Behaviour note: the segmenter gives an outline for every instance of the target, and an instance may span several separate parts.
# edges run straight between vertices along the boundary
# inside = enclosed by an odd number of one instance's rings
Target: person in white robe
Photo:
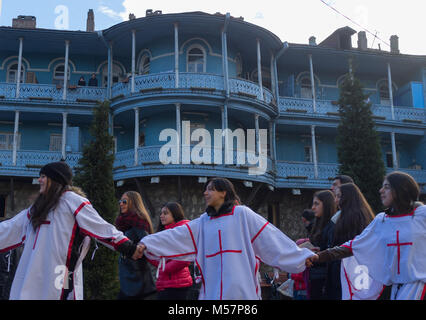
[[[182,226],[156,234],[150,235],[141,240],[142,248],[148,258],[163,261],[167,259],[175,259],[187,261],[194,261],[200,273],[202,284],[199,295],[199,299],[208,300],[228,300],[232,299],[245,300],[254,300],[261,299],[261,290],[259,278],[259,272],[260,262],[289,273],[299,273],[305,269],[305,260],[314,254],[310,250],[299,248],[291,239],[261,216],[245,206],[236,204],[240,202],[231,181],[221,178],[214,178],[207,183],[204,195],[208,207],[205,213],[198,218]]]
[[[426,206],[417,201],[419,196],[419,186],[411,176],[402,172],[395,171],[387,175],[380,190],[380,194],[383,205],[389,209],[378,214],[375,218],[360,235],[340,246],[325,250],[307,260],[307,267],[316,262],[323,262],[350,257],[352,259],[344,259],[342,274],[342,290],[348,299],[378,299],[385,286],[391,286],[391,300],[425,300],[426,289]]]
[[[14,248],[25,245],[12,284],[10,295],[10,300],[40,300],[83,299],[83,284],[81,259],[83,254],[79,250],[82,236],[89,236],[110,248],[131,256],[136,252],[136,244],[134,244],[112,225],[103,220],[86,198],[73,191],[72,182],[72,171],[65,162],[56,162],[45,165],[40,171],[40,194],[32,206],[22,211],[12,218],[0,223],[0,251],[8,251]]]

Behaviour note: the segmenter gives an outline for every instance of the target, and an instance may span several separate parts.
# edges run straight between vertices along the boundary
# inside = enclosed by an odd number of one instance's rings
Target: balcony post
[[[68,76],[68,72],[69,54],[69,40],[65,40],[65,58],[64,71],[63,90],[63,95],[62,99],[65,100],[66,100],[67,96],[67,92]]]
[[[19,45],[18,62],[18,66],[16,80],[16,98],[19,98],[20,94],[21,73],[22,66],[22,62],[23,44],[23,39],[21,36],[19,39]]]
[[[261,64],[261,54],[260,41],[261,40],[257,39],[257,60],[258,78],[258,82],[260,89],[260,100],[262,101],[264,100],[263,91],[262,77]]]
[[[62,125],[62,140],[61,153],[61,157],[64,161],[66,158],[66,145],[67,139],[66,141],[67,125],[67,117],[68,113],[67,112],[63,112],[62,114],[63,118]]]
[[[110,42],[108,48],[108,54],[107,79],[107,98],[110,99],[112,98],[112,67],[113,61],[112,42]]]
[[[230,15],[228,12],[225,17],[225,21],[224,26],[222,32],[222,64],[224,80],[224,87],[227,98],[228,97],[230,92],[229,89],[229,77],[228,58],[227,37],[227,30],[229,23]]]
[[[271,87],[272,93],[274,98],[278,101],[278,99],[276,99],[277,95],[276,92],[275,83],[275,79],[274,64],[275,58],[273,53],[271,53],[270,64],[270,69]]]
[[[20,111],[15,111],[14,131],[14,132],[13,138],[13,142],[12,161],[13,166],[16,166],[17,160],[17,149],[19,125],[19,121]]]
[[[391,132],[391,141],[392,151],[393,167],[395,170],[398,169],[399,165],[398,166],[397,156],[396,143],[395,136],[395,132]]]
[[[175,88],[179,88],[179,47],[178,28],[178,23],[174,23],[174,36],[175,62],[175,68],[174,66],[175,72]]]
[[[313,65],[312,56],[313,55],[309,54],[310,76],[311,80],[312,97],[313,105],[313,111],[315,114],[316,110],[316,102],[315,85],[314,76]]]
[[[225,164],[225,155],[229,147],[228,144],[228,112],[227,103],[223,103],[225,104],[221,107],[222,121],[222,160],[221,158],[222,164]]]
[[[315,179],[318,179],[318,167],[317,158],[316,143],[315,130],[315,126],[313,125],[311,125],[311,132],[312,148],[312,152],[314,167],[314,175]]]
[[[259,115],[257,114],[254,115],[255,119],[255,154],[260,154],[259,137]]]
[[[387,64],[388,80],[389,95],[391,110],[392,120],[395,120],[394,108],[393,99],[392,79],[391,74],[391,68],[390,63]]]
[[[132,30],[132,64],[131,87],[131,93],[134,93],[135,89],[135,78],[136,54],[136,31],[134,30]]]
[[[181,106],[180,102],[175,104],[176,108],[176,122],[177,142],[176,151],[177,153],[177,164],[180,164],[181,162],[181,118]]]
[[[135,120],[134,139],[134,166],[137,166],[138,164],[138,157],[139,139],[139,109],[137,106],[135,109],[134,107],[135,115]]]
[[[274,161],[276,160],[275,144],[275,140],[276,136],[275,137],[276,131],[276,124],[274,119],[271,119],[270,123],[269,121],[269,127],[270,151],[270,156],[273,162]]]

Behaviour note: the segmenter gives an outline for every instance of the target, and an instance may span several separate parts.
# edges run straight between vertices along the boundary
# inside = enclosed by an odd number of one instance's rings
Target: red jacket
[[[163,271],[163,266],[160,267],[158,278],[156,283],[156,287],[158,291],[160,291],[169,288],[177,288],[188,287],[192,286],[193,282],[188,266],[189,266],[190,262],[185,261],[171,260],[166,260],[165,267]],[[189,220],[181,220],[174,224],[169,225],[165,226],[165,229],[171,229],[176,227],[181,226],[189,222]],[[159,261],[148,260],[158,268]]]

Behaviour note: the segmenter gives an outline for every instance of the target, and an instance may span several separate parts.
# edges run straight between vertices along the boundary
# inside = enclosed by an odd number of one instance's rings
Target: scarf
[[[226,202],[220,207],[218,211],[216,211],[214,207],[210,206],[207,207],[206,211],[209,216],[217,217],[218,216],[232,212],[233,207],[237,204],[234,203],[234,201],[229,201],[227,202]]]
[[[147,221],[143,219],[135,213],[131,212],[126,212],[125,214],[121,213],[117,218],[115,222],[116,228],[121,231],[124,232],[134,227],[146,230],[148,233],[149,231],[149,225]]]

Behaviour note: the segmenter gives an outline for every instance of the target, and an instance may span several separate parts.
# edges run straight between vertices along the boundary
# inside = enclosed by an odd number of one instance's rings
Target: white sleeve
[[[83,233],[95,239],[104,245],[112,249],[116,250],[118,246],[125,242],[129,240],[121,231],[117,230],[115,226],[109,223],[103,219],[93,207],[88,200],[84,201],[81,201],[75,210],[73,210],[77,223]]]
[[[4,221],[0,223],[0,252],[6,252],[20,246],[24,243],[26,235],[27,227],[31,227],[28,213],[30,209],[25,209],[16,215],[12,218]]]
[[[264,218],[250,209],[249,208],[245,208],[248,218],[248,223],[252,237],[251,241],[255,253],[262,261],[268,265],[290,273],[299,273],[305,270],[305,260],[309,257],[315,254],[306,248],[299,248],[294,241],[293,241],[280,230],[270,223]]]
[[[158,233],[147,236],[141,239],[140,243],[144,244],[146,247],[145,254],[149,259],[156,260],[163,258],[188,261],[192,261],[196,255],[197,251],[196,240],[198,235],[199,223],[199,218],[188,222],[190,223],[171,229],[162,231]]]

